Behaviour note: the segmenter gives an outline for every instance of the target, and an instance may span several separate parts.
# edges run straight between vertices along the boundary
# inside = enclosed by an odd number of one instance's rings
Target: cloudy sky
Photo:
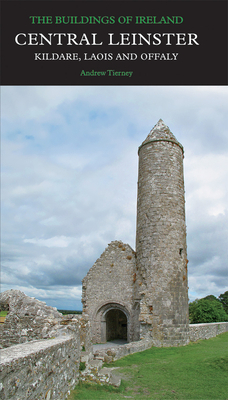
[[[118,239],[135,247],[137,165],[138,161],[137,148],[161,117],[185,148],[184,170],[185,176],[188,258],[189,262],[189,300],[212,294],[216,296],[228,290],[228,106],[228,87],[199,87],[151,86],[73,87],[11,86],[2,88],[1,98],[2,120],[2,291],[13,288],[44,301],[49,305],[64,309],[81,309],[81,280],[110,241]]]

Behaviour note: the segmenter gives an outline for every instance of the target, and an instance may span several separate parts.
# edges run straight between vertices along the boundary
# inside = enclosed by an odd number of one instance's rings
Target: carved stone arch
[[[107,341],[107,340],[111,340],[115,338],[120,338],[130,341],[130,328],[131,322],[130,313],[126,306],[117,302],[110,302],[106,303],[99,307],[96,313],[95,319],[100,326],[100,341],[103,343]],[[111,330],[113,330],[113,334],[109,334]]]

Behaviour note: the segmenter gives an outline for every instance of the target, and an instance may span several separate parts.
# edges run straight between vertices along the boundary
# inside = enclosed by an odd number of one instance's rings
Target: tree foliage
[[[218,297],[219,301],[221,302],[223,307],[227,314],[228,314],[228,291],[225,292]]]
[[[223,322],[228,321],[228,315],[225,311],[221,303],[215,296],[211,295],[210,296],[206,296],[205,298],[195,300],[189,304],[189,313],[190,323],[202,323]]]
[[[211,301],[218,301],[216,302],[220,301],[213,295],[209,295],[203,298]]]

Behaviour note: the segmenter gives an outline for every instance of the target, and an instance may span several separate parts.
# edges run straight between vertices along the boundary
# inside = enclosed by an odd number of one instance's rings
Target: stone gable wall
[[[132,325],[133,316],[134,294],[134,289],[136,278],[135,253],[130,246],[119,241],[115,241],[110,243],[98,260],[95,263],[83,280],[83,290],[82,294],[83,310],[83,314],[88,315],[89,320],[93,321],[92,328],[92,339],[94,343],[101,341],[101,324],[102,312],[107,312],[109,305],[114,308],[119,307],[128,315],[128,323]],[[133,325],[130,329],[130,334],[131,341],[133,336]]]

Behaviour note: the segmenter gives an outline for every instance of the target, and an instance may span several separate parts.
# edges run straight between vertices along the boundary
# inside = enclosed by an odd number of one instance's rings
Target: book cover
[[[173,303],[177,315],[186,314],[188,306],[178,307],[189,297],[190,302],[211,295],[221,301],[227,292],[227,219],[228,127],[227,1],[220,0],[152,1],[65,1],[51,0],[45,1],[1,0],[1,43],[2,220],[2,292],[13,290],[22,292],[60,310],[81,311],[82,307],[94,323],[93,343],[119,339],[129,343],[148,338],[148,331],[159,332],[152,344],[161,346],[160,337],[170,336],[175,346],[169,322],[179,318],[166,317],[167,332],[160,330],[159,318],[165,319],[163,314],[155,314],[161,304],[171,310]],[[164,270],[151,277],[146,266],[140,270],[146,257],[155,266],[157,256],[161,264],[173,251],[167,240],[179,216],[171,213],[180,208],[185,211],[185,220],[180,223],[178,229],[187,228],[187,247],[178,242],[178,251],[175,257],[188,267],[188,274],[181,276],[183,290],[176,301],[177,283],[167,279]],[[168,158],[163,152],[158,165],[155,150],[152,155],[158,168],[155,172],[150,164],[145,169],[154,192],[141,215],[137,207],[141,182],[138,172],[138,159],[149,138],[153,142],[166,144],[174,151]],[[136,232],[140,231],[137,241],[145,247],[143,230],[149,220],[152,228],[159,214],[157,225],[165,226],[169,217],[170,229],[160,236],[153,251],[136,258]],[[176,171],[169,169],[169,163],[180,159],[180,154],[184,156],[184,187],[177,175],[178,185],[172,189]],[[166,214],[162,196],[171,189],[175,192],[181,190],[179,197],[169,203]],[[18,340],[9,345],[30,341],[28,327],[18,327]],[[156,174],[167,164],[162,190],[156,182]],[[55,399],[55,393],[48,382],[45,397]],[[71,377],[73,384],[63,389],[64,397],[76,381]],[[45,338],[31,335],[32,340]],[[160,204],[154,195],[160,193]],[[187,341],[185,333],[179,340]],[[7,388],[5,379],[2,387]]]

